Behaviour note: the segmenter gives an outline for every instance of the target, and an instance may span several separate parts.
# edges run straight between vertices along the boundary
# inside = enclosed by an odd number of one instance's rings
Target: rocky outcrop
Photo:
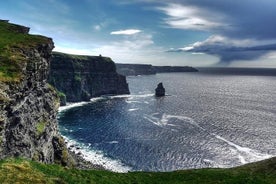
[[[114,95],[123,94],[129,94],[128,84],[127,84],[125,76],[120,75],[116,72],[116,68],[114,63],[111,59],[107,57],[97,56],[84,56],[72,55],[54,52],[51,64],[51,68],[50,72],[49,81],[59,92],[63,97],[64,101],[65,99],[69,102],[87,101],[94,97],[110,94]]]
[[[186,66],[155,66],[144,64],[116,64],[117,72],[122,75],[128,76],[143,75],[153,75],[157,73],[162,73],[181,72],[198,72],[198,70],[192,67]]]
[[[46,163],[62,162],[63,165],[70,165],[73,163],[70,159],[65,144],[61,141],[62,139],[58,132],[57,119],[57,112],[59,105],[59,98],[54,88],[47,84],[47,77],[48,77],[51,52],[54,46],[50,38],[39,36],[28,35],[25,27],[12,24],[2,21],[0,25],[6,29],[0,33],[5,37],[5,33],[14,37],[14,41],[6,42],[8,45],[0,50],[0,65],[4,66],[0,72],[0,159],[11,157],[23,157]],[[63,156],[57,156],[61,150],[62,148]]]
[[[159,83],[156,89],[155,90],[155,95],[156,97],[160,97],[165,96],[165,88],[164,88],[162,83]]]

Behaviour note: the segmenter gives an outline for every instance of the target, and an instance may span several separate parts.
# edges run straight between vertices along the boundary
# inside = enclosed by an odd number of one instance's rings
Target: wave
[[[154,94],[152,93],[148,94],[136,94],[122,95],[103,95],[103,97],[107,97],[109,99],[125,98],[144,98],[154,96]]]
[[[78,107],[91,103],[89,102],[79,102],[75,103],[69,103],[65,106],[63,106],[59,107],[58,112],[62,112],[68,110],[72,108]]]
[[[60,112],[68,110],[76,107],[80,107],[88,104],[91,103],[97,102],[102,100],[106,100],[118,98],[125,98],[131,95],[118,95],[114,96],[104,95],[100,97],[95,97],[90,99],[90,101],[80,102],[72,103],[68,103],[66,104],[68,105],[59,107],[58,112]]]
[[[76,154],[81,154],[82,157],[86,160],[96,165],[100,165],[106,169],[107,170],[114,171],[112,172],[124,173],[128,172],[132,170],[132,168],[123,164],[120,160],[116,160],[106,157],[103,152],[95,150],[91,150],[90,145],[91,144],[86,145],[79,143],[78,142],[68,138],[69,137],[64,136],[63,137],[67,143],[68,150],[69,149]],[[111,141],[110,144],[114,144],[119,143],[116,141]]]

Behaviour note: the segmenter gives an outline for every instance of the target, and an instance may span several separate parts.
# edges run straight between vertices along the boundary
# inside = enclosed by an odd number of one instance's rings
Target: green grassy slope
[[[6,22],[0,21],[0,81],[7,82],[17,82],[22,78],[21,68],[27,60],[27,59],[23,52],[27,49],[35,47],[40,44],[47,43],[49,42],[48,38],[42,36],[32,35],[27,34],[21,32],[22,26],[11,24]]]
[[[14,159],[2,160],[0,163],[0,183],[73,183],[112,184],[183,184],[187,183],[192,184],[200,184],[198,183],[208,184],[276,184],[276,158],[271,159],[234,168],[228,169],[205,169],[189,170],[170,172],[141,172],[119,173],[115,173],[107,171],[85,170],[70,169],[55,165],[47,165],[21,159]]]

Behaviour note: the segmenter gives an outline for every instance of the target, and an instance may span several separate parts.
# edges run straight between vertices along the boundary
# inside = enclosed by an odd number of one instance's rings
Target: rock
[[[66,143],[65,143],[63,138],[61,137],[53,137],[52,142],[53,142],[54,150],[55,150],[54,153],[55,163],[60,164],[64,166],[68,166],[71,167],[75,165],[76,164],[72,157],[69,153],[66,146]]]
[[[160,97],[165,96],[165,88],[164,88],[162,83],[159,83],[156,89],[155,90],[155,95],[156,97]]]

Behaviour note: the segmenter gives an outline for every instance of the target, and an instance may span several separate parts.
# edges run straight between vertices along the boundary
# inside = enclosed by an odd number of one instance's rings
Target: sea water
[[[192,168],[223,167],[231,167],[272,157],[276,155],[276,76],[271,76],[228,74],[215,74],[211,72],[200,72],[196,73],[168,73],[152,75],[126,77],[132,95],[125,95],[95,98],[88,102],[73,104],[60,108],[59,119],[60,131],[65,138],[71,150],[82,155],[86,159],[103,166],[107,169],[119,172],[126,172],[131,170],[146,171],[169,171]],[[161,98],[155,98],[154,90],[159,82],[163,82],[167,95]]]

